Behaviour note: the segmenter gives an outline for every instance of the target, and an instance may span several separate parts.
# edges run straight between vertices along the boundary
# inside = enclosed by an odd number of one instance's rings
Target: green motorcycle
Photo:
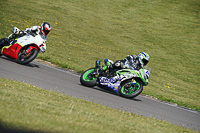
[[[81,84],[88,87],[99,86],[105,86],[110,89],[113,90],[121,96],[127,98],[133,98],[137,96],[142,93],[143,89],[143,86],[147,86],[148,84],[148,79],[150,74],[151,68],[147,66],[144,67],[139,70],[127,69],[119,69],[121,70],[115,69],[104,71],[103,72],[101,68],[104,66],[100,66],[100,62],[98,59],[96,62],[95,68],[91,68],[82,73],[80,80]]]

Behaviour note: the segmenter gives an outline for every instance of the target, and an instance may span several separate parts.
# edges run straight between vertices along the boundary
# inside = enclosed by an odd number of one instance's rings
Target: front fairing
[[[40,40],[36,38],[39,38],[37,36],[33,37],[32,35],[27,34],[17,39],[17,43],[18,43],[22,46],[24,46],[28,44],[34,44],[38,45],[41,44]]]
[[[134,77],[140,77],[140,72],[136,70],[127,69],[123,69],[118,71],[117,70],[116,74],[120,75],[120,76],[122,80],[122,81],[133,78]]]
[[[140,73],[140,77],[142,80],[145,86],[146,85],[148,84],[148,80],[145,74],[144,69],[140,69],[139,71]]]
[[[40,52],[44,53],[46,50],[46,44],[47,36],[43,35],[45,34],[40,34],[39,37],[41,38],[37,38],[41,40],[41,43],[39,47],[40,47]]]
[[[27,34],[23,36],[17,39],[16,39],[18,44],[19,44],[23,47],[27,45],[33,44],[38,46],[40,48],[40,52],[45,52],[46,50],[46,44],[44,39],[39,35],[33,36],[29,34]]]
[[[142,80],[144,83],[144,85],[148,85],[148,79],[150,75],[151,68],[147,66],[144,66],[143,68],[138,71],[140,71],[140,75]]]
[[[123,70],[119,70],[115,72],[116,74],[116,76],[110,78],[102,76],[99,77],[99,84],[103,85],[115,91],[116,92],[118,92],[118,89],[121,83],[126,80],[130,79],[134,77],[138,77],[140,76],[140,72],[135,70],[125,69],[121,69]]]
[[[40,52],[44,53],[46,50],[46,44],[47,43],[43,42],[44,43],[39,46],[40,48]]]
[[[121,77],[122,81],[133,78],[140,78],[144,84],[144,85],[148,85],[148,79],[145,72],[146,68],[145,71],[142,67],[140,70],[135,70],[127,69],[123,69],[116,72],[119,76],[120,74],[120,79]]]

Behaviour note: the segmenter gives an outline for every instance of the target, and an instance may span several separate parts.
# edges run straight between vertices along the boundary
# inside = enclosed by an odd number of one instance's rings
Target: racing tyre
[[[4,46],[6,46],[1,44],[5,44],[5,38],[1,38],[3,39],[0,39],[0,56],[2,56],[1,51],[3,47]]]
[[[17,63],[22,64],[24,65],[29,63],[34,60],[37,56],[38,52],[39,51],[33,48],[28,54],[27,54],[25,50],[22,49],[19,53],[18,56]]]
[[[82,73],[81,78],[80,76],[80,81],[82,85],[89,87],[92,87],[96,85],[97,83],[97,77],[95,77],[92,75],[90,74],[96,69],[92,68],[90,69],[89,69]]]
[[[127,98],[133,98],[139,95],[143,90],[143,85],[142,81],[138,80],[136,80],[136,83],[132,83],[132,81],[130,80],[126,80],[128,81],[123,82],[120,86],[118,91],[120,95],[121,96]]]

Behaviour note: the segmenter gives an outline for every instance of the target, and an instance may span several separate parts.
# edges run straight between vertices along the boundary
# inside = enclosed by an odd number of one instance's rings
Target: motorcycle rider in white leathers
[[[39,35],[40,35],[44,42],[48,41],[47,40],[47,36],[50,31],[51,31],[51,27],[49,23],[45,22],[40,26],[33,26],[29,28],[26,28],[26,30],[20,30],[16,27],[14,27],[13,32],[14,33],[7,38],[5,38],[5,42],[2,44],[0,44],[1,45],[8,46],[10,45],[10,41],[11,39],[17,37],[15,36],[20,37],[24,35],[24,34],[29,33],[34,36]],[[0,51],[1,52],[2,52],[1,48]],[[16,42],[11,43],[13,44]]]

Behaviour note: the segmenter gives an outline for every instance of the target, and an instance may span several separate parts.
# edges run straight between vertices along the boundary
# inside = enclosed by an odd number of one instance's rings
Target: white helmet
[[[144,66],[149,62],[150,58],[150,57],[147,53],[143,52],[140,52],[138,56],[141,60],[144,65]]]

